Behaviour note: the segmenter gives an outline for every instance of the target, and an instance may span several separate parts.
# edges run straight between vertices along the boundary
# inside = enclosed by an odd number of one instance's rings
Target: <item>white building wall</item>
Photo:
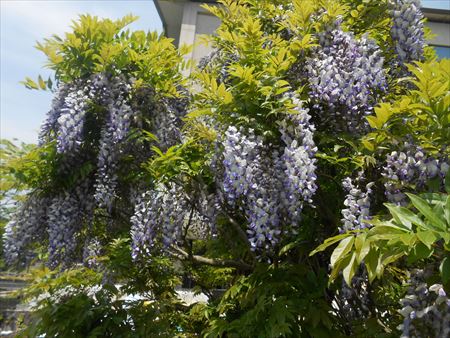
[[[197,3],[191,3],[187,2],[184,5],[182,21],[179,42],[179,46],[185,44],[193,46],[191,52],[185,56],[185,60],[194,60],[193,64],[195,64],[203,57],[207,55],[212,51],[211,47],[202,43],[202,36],[213,34],[220,24],[220,20],[216,17],[210,14]],[[189,75],[193,68],[185,70],[185,75]]]
[[[426,24],[431,30],[435,37],[430,40],[429,43],[433,45],[446,46],[450,46],[450,24],[448,23],[434,22],[427,22]]]

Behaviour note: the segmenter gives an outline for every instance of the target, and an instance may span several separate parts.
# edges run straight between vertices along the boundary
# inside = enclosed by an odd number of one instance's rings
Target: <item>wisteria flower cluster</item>
[[[284,204],[288,214],[288,221],[293,224],[300,222],[301,211],[304,202],[311,204],[313,203],[312,198],[317,188],[315,181],[317,177],[315,172],[316,166],[316,160],[314,159],[317,149],[313,139],[315,128],[311,121],[311,117],[308,111],[302,107],[302,103],[294,97],[292,99],[295,109],[295,113],[286,117],[279,125],[280,126],[281,138],[285,146],[281,158],[284,171],[284,178],[282,179],[285,197]]]
[[[101,132],[100,145],[98,156],[98,170],[97,174],[95,198],[100,205],[109,209],[111,208],[115,190],[117,183],[117,167],[121,154],[121,145],[127,136],[130,130],[130,126],[133,113],[128,102],[127,97],[132,86],[119,80],[113,82],[107,87],[110,92],[110,96],[107,103],[107,110],[109,114],[107,121]]]
[[[197,66],[201,70],[209,68],[215,69],[217,73],[217,79],[219,83],[230,83],[230,71],[229,67],[231,65],[239,60],[239,56],[236,54],[228,52],[221,50],[215,50],[201,59]]]
[[[279,240],[282,233],[288,228],[295,229],[301,218],[301,212],[305,203],[312,204],[312,198],[317,188],[316,184],[315,163],[314,155],[317,149],[313,140],[314,127],[311,123],[308,111],[302,107],[299,100],[294,99],[295,111],[279,123],[282,145],[276,145],[265,142],[262,136],[257,136],[252,129],[238,128],[232,126],[228,127],[222,140],[223,172],[223,179],[219,181],[226,202],[243,210],[248,221],[247,233],[252,249],[256,250],[272,248]]]
[[[403,151],[394,151],[386,155],[386,162],[382,174],[386,178],[385,187],[386,196],[389,202],[399,205],[403,205],[407,204],[407,199],[405,193],[410,186],[414,184],[414,189],[423,191],[428,180],[433,179],[440,180],[440,184],[443,188],[445,176],[449,169],[448,159],[444,157],[438,158],[428,155],[425,150],[408,143],[406,143]]]
[[[82,224],[92,222],[93,198],[88,181],[81,182],[73,189],[65,191],[54,197],[42,196],[34,192],[20,207],[6,227],[3,239],[7,264],[27,263],[36,256],[29,249],[34,243],[48,240],[49,266],[54,267],[61,263],[65,265],[70,264],[75,259],[78,240]]]
[[[89,87],[83,87],[79,88],[76,84],[70,88],[68,93],[64,100],[64,104],[60,110],[60,114],[57,120],[57,151],[60,153],[69,153],[78,150],[83,141],[84,123],[85,117],[89,108],[89,100],[94,96]]]
[[[359,173],[357,178],[353,180],[349,177],[345,178],[342,183],[343,187],[347,192],[347,195],[344,202],[345,207],[342,211],[342,228],[340,228],[340,232],[345,232],[353,230],[358,230],[366,228],[370,226],[366,221],[370,219],[370,197],[374,183],[373,181],[366,184],[363,189],[361,186],[364,179],[362,173]]]
[[[306,63],[307,73],[310,89],[310,95],[313,101],[318,123],[322,126],[339,131],[346,131],[359,134],[368,128],[364,117],[372,112],[375,105],[387,88],[386,76],[383,67],[384,59],[379,48],[375,42],[366,36],[356,39],[351,32],[343,32],[341,28],[322,33],[319,37],[320,45]]]
[[[61,114],[61,112],[65,107],[65,99],[71,91],[71,89],[73,90],[69,84],[61,84],[56,90],[53,97],[50,111],[47,114],[46,118],[42,124],[40,128],[38,140],[38,145],[41,146],[51,139],[52,135],[51,136],[52,131],[57,131],[57,121]]]
[[[27,201],[20,205],[17,211],[13,216],[11,220],[6,224],[5,229],[3,245],[4,249],[6,262],[11,265],[19,260],[19,258],[24,258],[25,262],[32,258],[30,254],[28,246],[37,240],[39,240],[45,236],[47,220],[47,214],[48,200],[35,194],[30,196]]]
[[[65,188],[63,192],[43,198],[33,196],[22,206],[7,227],[4,239],[8,264],[20,261],[26,254],[24,249],[34,241],[49,240],[49,266],[54,267],[60,263],[66,265],[80,257],[78,243],[82,228],[92,222],[93,212],[96,207],[104,208],[110,213],[115,199],[118,182],[118,170],[133,124],[138,120],[148,119],[152,121],[152,130],[160,141],[162,148],[171,146],[181,138],[181,117],[186,113],[186,100],[178,98],[166,98],[151,106],[151,110],[133,103],[133,82],[122,75],[116,77],[101,73],[84,80],[79,79],[70,84],[61,84],[56,94],[46,120],[41,129],[39,141],[40,145],[56,139],[56,150],[60,157],[57,173],[69,176],[77,169],[89,162],[96,163],[97,167],[93,174],[77,180],[72,188]],[[94,133],[86,128],[87,117],[100,123],[98,139],[93,138]],[[171,225],[169,217],[165,222],[167,242],[174,236],[169,234]],[[150,91],[153,97],[156,92]]]
[[[160,149],[165,150],[174,145],[182,139],[181,131],[182,123],[182,119],[186,113],[188,104],[188,98],[164,98],[156,103],[150,117],[152,121],[153,125],[152,131],[157,138]]]
[[[76,237],[82,225],[82,215],[80,211],[79,202],[78,198],[73,194],[68,193],[64,193],[59,196],[53,198],[49,206],[48,215],[48,227],[49,249],[49,267],[56,267],[59,263],[68,264],[73,261],[76,248],[78,241]]]
[[[193,208],[184,193],[182,187],[171,183],[169,186],[161,185],[142,194],[137,201],[134,214],[131,218],[131,223],[132,253],[133,259],[148,256],[157,245],[160,240],[165,248],[175,244],[182,239],[182,231],[187,229],[190,226],[206,226],[206,223],[199,223],[202,219],[197,210]]]
[[[84,245],[83,250],[83,261],[86,266],[90,268],[95,268],[99,266],[98,256],[99,257],[100,257],[102,253],[102,245],[98,238],[92,237],[94,238],[87,238]]]
[[[370,292],[370,285],[366,269],[362,266],[360,266],[359,270],[352,279],[351,286],[349,286],[342,278],[342,285],[340,290],[336,296],[339,300],[339,303],[342,309],[346,319],[351,321],[365,319],[370,312],[370,305],[371,301]]]
[[[401,301],[402,308],[399,312],[404,317],[403,324],[399,327],[402,331],[401,338],[414,337],[446,337],[450,336],[450,299],[443,288],[442,284],[436,284],[429,286],[424,282],[424,278],[426,271],[418,269],[411,274],[410,286],[405,296]]]
[[[401,66],[414,61],[421,61],[423,58],[425,43],[424,32],[423,15],[420,9],[420,0],[393,0],[392,18],[393,24],[391,28],[391,37],[394,43],[398,64]]]

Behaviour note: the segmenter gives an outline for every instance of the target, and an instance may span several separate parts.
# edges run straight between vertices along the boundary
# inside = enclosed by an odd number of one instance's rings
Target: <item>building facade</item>
[[[165,35],[174,39],[174,43],[178,46],[185,44],[193,46],[192,52],[185,57],[196,62],[211,52],[211,47],[200,43],[201,36],[207,34],[213,34],[219,25],[221,21],[200,6],[204,3],[216,3],[216,1],[174,0],[155,0],[155,4],[161,18]],[[434,4],[439,3],[427,1],[422,9],[424,14],[428,20],[427,25],[436,36],[428,42],[434,46],[439,56],[450,58],[450,7],[442,6],[444,8],[434,8],[426,7],[427,4]]]

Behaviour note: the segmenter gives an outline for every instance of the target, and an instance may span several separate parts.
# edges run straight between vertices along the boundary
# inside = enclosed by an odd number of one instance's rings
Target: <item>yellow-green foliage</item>
[[[395,143],[406,135],[417,138],[417,143],[428,149],[436,151],[442,151],[439,145],[450,139],[450,116],[449,112],[450,102],[450,59],[443,59],[439,61],[432,61],[408,66],[412,76],[409,82],[415,87],[392,102],[384,102],[374,109],[376,114],[368,117],[369,124],[374,130],[363,139],[363,143],[371,152],[384,143]]]
[[[135,31],[131,32],[124,28],[139,18],[130,14],[119,20],[102,19],[89,15],[81,15],[78,21],[73,21],[72,32],[66,34],[62,37],[55,35],[51,38],[45,39],[43,43],[38,42],[36,48],[44,53],[48,60],[47,67],[55,71],[55,77],[58,81],[69,82],[79,78],[87,77],[95,73],[128,74],[136,79],[136,86],[144,84],[152,86],[157,92],[161,91],[167,94],[177,95],[176,87],[184,81],[179,70],[189,65],[183,60],[182,55],[189,51],[189,47],[175,48],[172,40],[154,32]],[[44,81],[40,76],[37,83],[28,78],[23,82],[29,89],[44,89],[52,87],[52,80]]]
[[[372,229],[350,232],[330,238],[311,253],[314,254],[338,243],[331,256],[332,271],[330,275],[330,282],[336,279],[341,271],[348,285],[362,262],[367,270],[370,281],[382,277],[386,268],[403,257],[408,257],[408,262],[412,262],[432,256],[441,257],[441,278],[446,287],[450,288],[450,265],[448,257],[450,248],[450,174],[447,174],[445,182],[446,193],[426,193],[421,195],[407,194],[411,203],[409,207],[402,207],[391,204],[385,204],[392,218],[387,220],[381,217],[368,222],[373,225]],[[408,80],[412,88],[393,102],[381,103],[375,110],[375,114],[367,118],[373,130],[361,140],[369,151],[374,152],[395,146],[406,139],[412,140],[431,153],[442,157],[450,155],[450,149],[441,147],[450,140],[450,60],[444,59],[439,61],[435,60],[408,66],[412,77]]]

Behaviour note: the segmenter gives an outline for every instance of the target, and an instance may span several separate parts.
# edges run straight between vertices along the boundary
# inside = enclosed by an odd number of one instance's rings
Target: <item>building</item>
[[[185,58],[197,61],[210,53],[211,48],[203,44],[199,44],[200,36],[207,34],[213,34],[220,24],[220,20],[201,7],[203,3],[214,3],[217,1],[173,0],[154,0],[155,4],[161,19],[164,31],[167,37],[173,38],[176,46],[185,44],[194,46],[190,54],[186,55]]]
[[[429,40],[430,45],[434,46],[439,57],[444,58],[450,58],[450,9],[447,9],[430,8],[424,7],[423,12],[428,21],[427,25],[435,36],[430,42]],[[447,5],[450,8],[450,0]]]
[[[185,44],[194,46],[191,53],[185,57],[197,61],[210,52],[211,48],[205,45],[199,44],[200,36],[206,34],[212,34],[220,24],[220,20],[201,7],[202,3],[216,3],[216,1],[182,0],[155,0],[155,5],[160,15],[165,33],[168,37],[173,38],[174,42],[177,46]],[[437,52],[440,57],[446,57],[450,58],[450,2],[444,1],[424,1],[423,11],[428,20],[427,24],[435,35],[437,36],[428,42],[435,47]]]

